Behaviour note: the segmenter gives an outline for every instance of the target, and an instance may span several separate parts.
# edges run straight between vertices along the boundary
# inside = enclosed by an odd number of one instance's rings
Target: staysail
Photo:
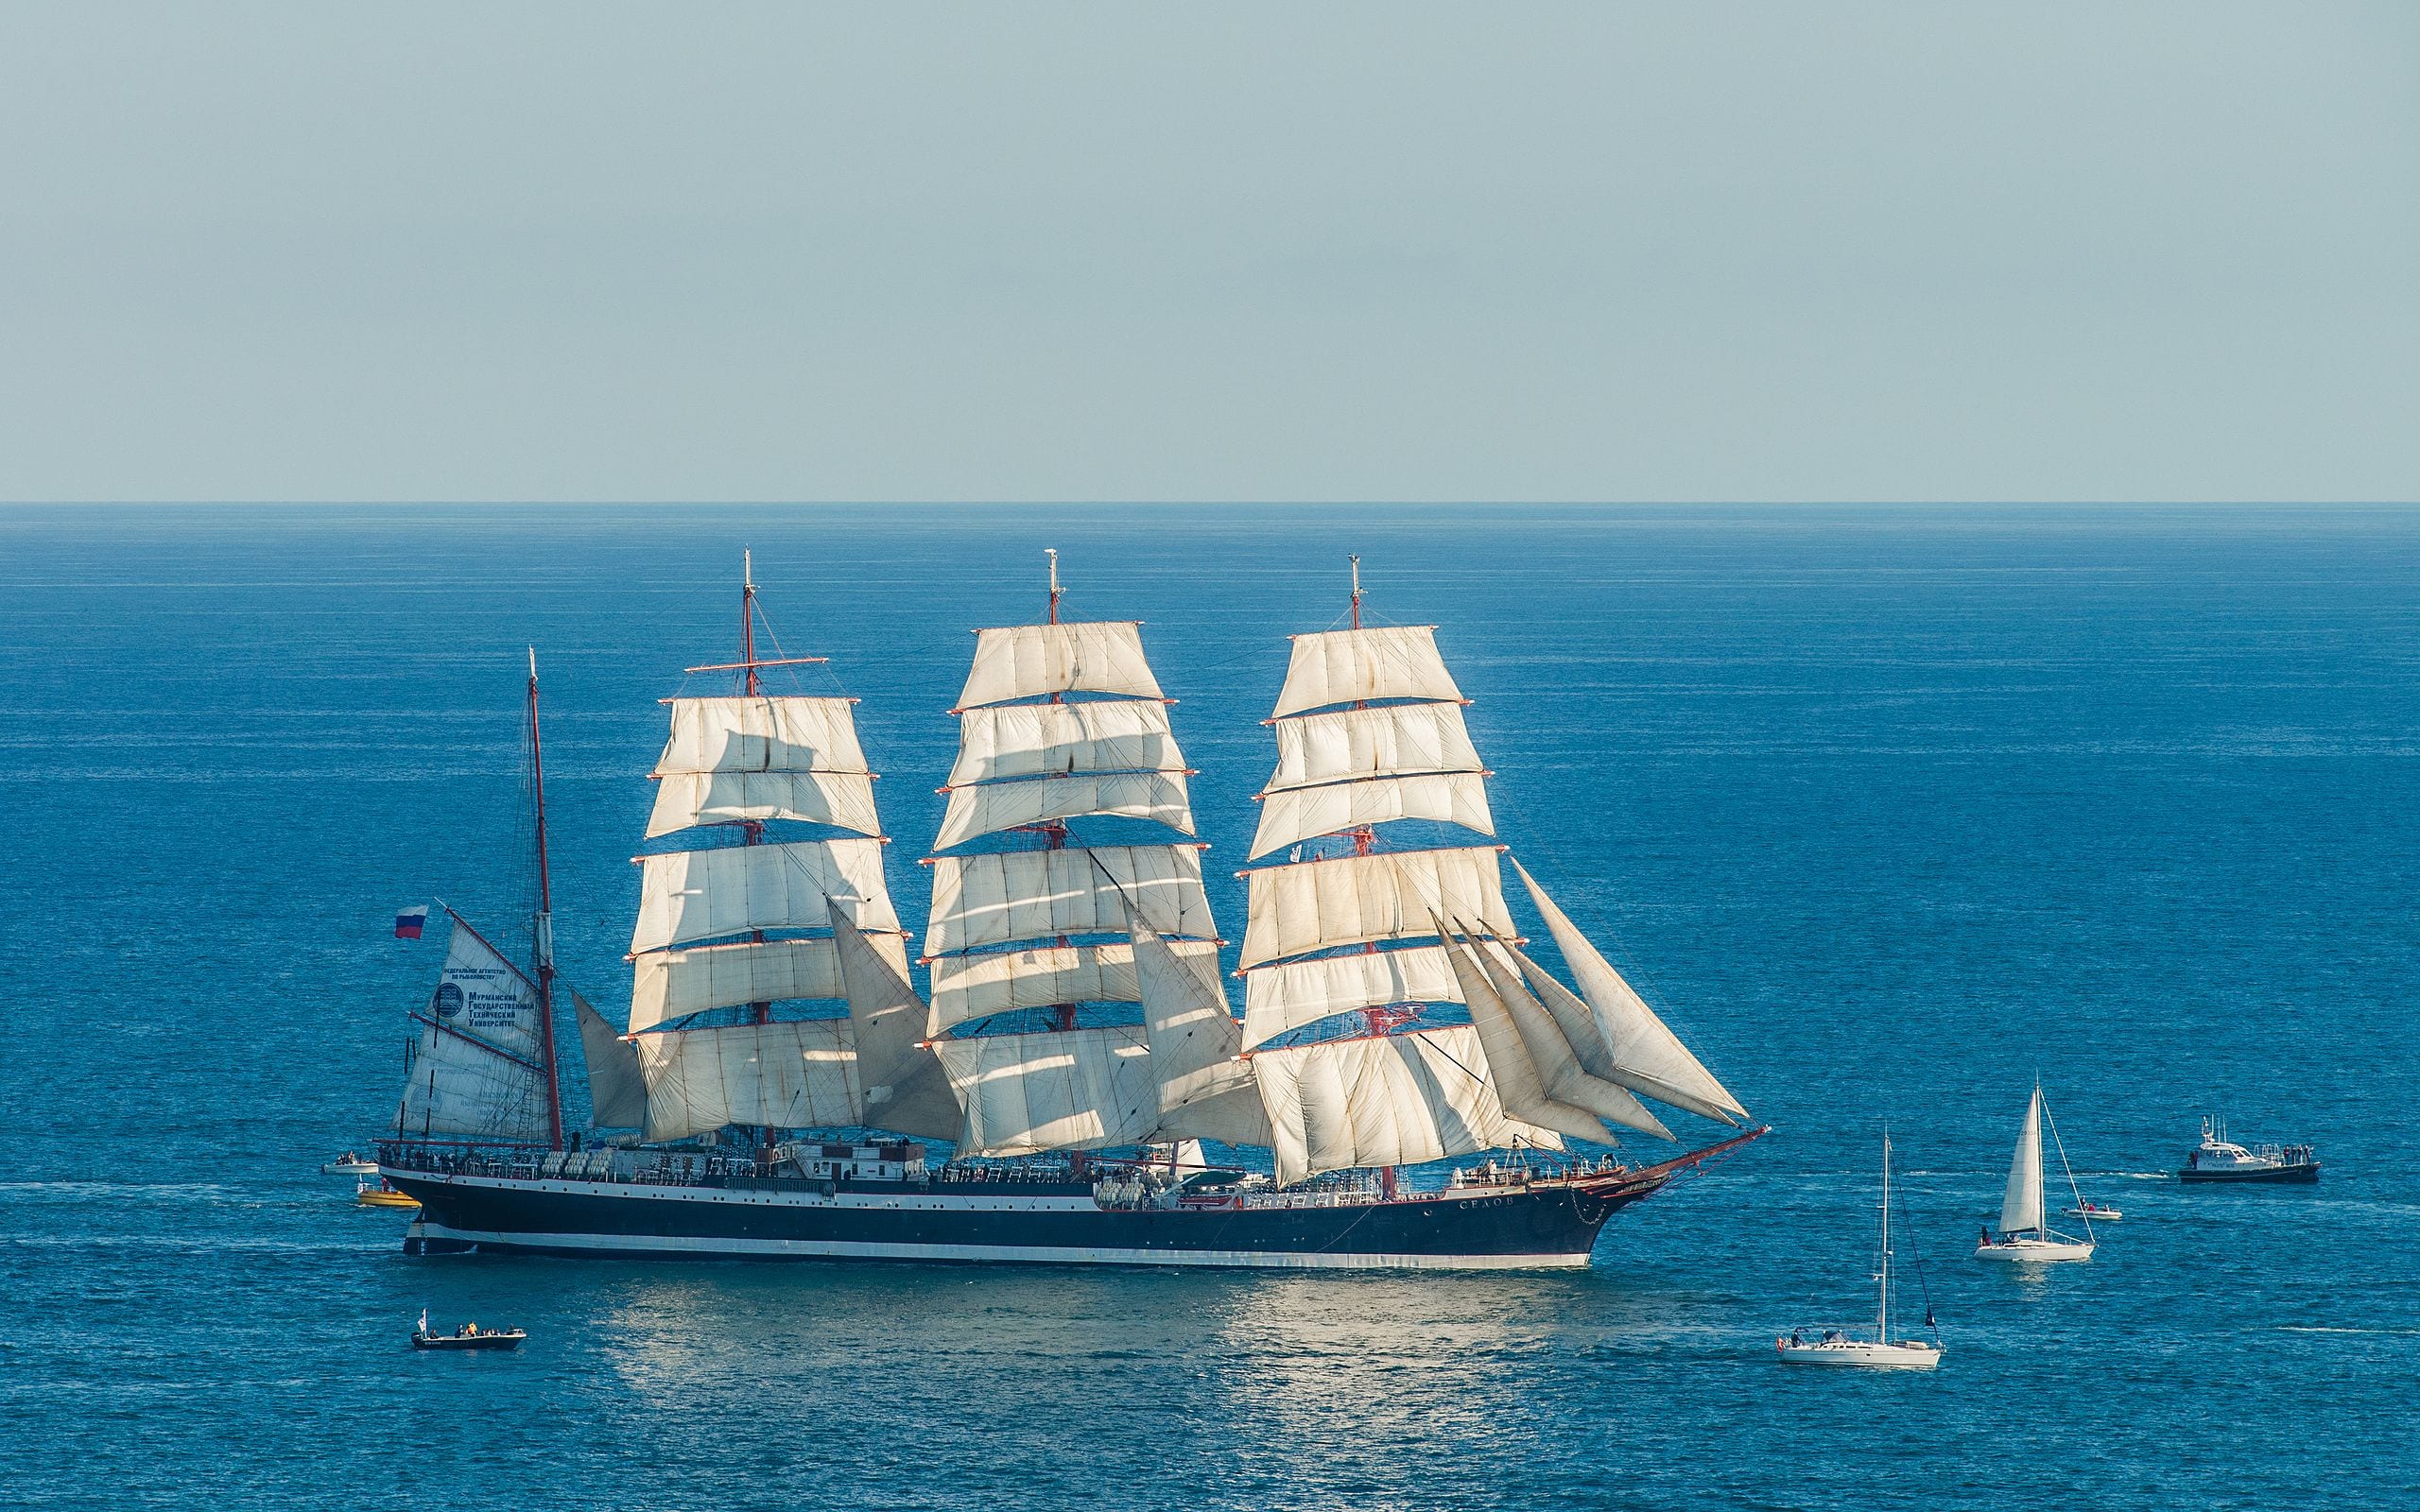
[[[1747,1123],[1748,1112],[1656,1015],[1517,861],[1512,864],[1569,967],[1600,1030],[1614,1069],[1600,1073],[1642,1093],[1708,1118],[1735,1125]],[[1524,956],[1523,969],[1543,986],[1553,980]]]
[[[2006,1186],[2000,1218],[2000,1229],[2005,1234],[2043,1229],[2046,1222],[2043,1170],[2041,1093],[2037,1085],[2031,1095],[2018,1136]]]

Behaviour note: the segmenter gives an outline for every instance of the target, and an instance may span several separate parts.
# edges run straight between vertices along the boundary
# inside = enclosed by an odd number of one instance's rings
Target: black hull
[[[389,1171],[389,1178],[424,1205],[406,1246],[416,1254],[477,1251],[592,1257],[1298,1268],[1505,1268],[1585,1266],[1600,1228],[1616,1211],[1651,1194],[1701,1160],[1745,1139],[1643,1170],[1405,1196],[1394,1200],[1312,1198],[1200,1208],[1102,1208],[1083,1185],[1042,1183],[987,1185],[750,1180],[689,1187]]]
[[[2248,1172],[2184,1169],[2178,1173],[2180,1181],[2188,1184],[2315,1184],[2320,1177],[2320,1163],[2313,1161],[2268,1170]]]

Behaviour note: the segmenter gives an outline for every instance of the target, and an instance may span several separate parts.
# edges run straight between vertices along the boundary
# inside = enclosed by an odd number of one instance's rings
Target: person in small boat
[[[1823,1334],[1823,1342],[1828,1344],[1834,1342],[1839,1336],[1837,1330],[1826,1329]]]
[[[1800,1346],[1804,1343],[1801,1330],[1794,1329],[1790,1336],[1790,1343],[1794,1346]]]

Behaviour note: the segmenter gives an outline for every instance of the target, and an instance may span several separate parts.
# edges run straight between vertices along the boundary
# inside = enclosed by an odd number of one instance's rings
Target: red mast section
[[[543,780],[543,762],[539,716],[539,691],[533,646],[529,648],[527,695],[534,827],[539,897],[533,930],[541,1050],[547,1103],[549,1149],[563,1149],[562,1114],[551,989],[556,971],[553,962],[550,885]]]

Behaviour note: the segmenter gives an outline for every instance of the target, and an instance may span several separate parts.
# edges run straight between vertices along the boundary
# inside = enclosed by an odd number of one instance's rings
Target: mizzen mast
[[[533,646],[528,648],[527,705],[538,903],[533,921],[533,949],[539,1032],[548,1119],[549,1149],[563,1148],[561,1080],[554,1033],[552,990],[556,973],[553,956],[550,883],[539,710],[539,685]]]

